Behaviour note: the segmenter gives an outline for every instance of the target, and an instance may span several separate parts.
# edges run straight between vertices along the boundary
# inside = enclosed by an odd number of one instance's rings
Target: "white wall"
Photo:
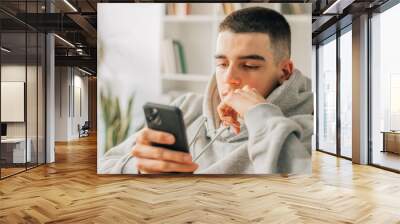
[[[71,129],[70,136],[73,138],[77,138],[79,137],[78,128],[78,123],[81,127],[83,125],[85,121],[88,121],[88,80],[87,76],[84,77],[80,75],[81,73],[77,75],[75,69],[74,81],[73,86],[74,84],[74,90],[72,98],[74,99],[74,103],[71,103],[71,105],[74,104],[74,108],[72,108],[73,113],[72,114],[71,125]]]
[[[311,78],[312,69],[310,64],[312,64],[310,59],[312,54],[312,22],[311,15],[289,16],[285,16],[289,23],[290,24],[292,36],[291,37],[291,57],[294,63],[294,66],[302,72],[307,77]],[[309,8],[311,5],[309,3]]]
[[[68,98],[69,100],[68,91],[69,80],[68,73],[68,67],[56,67],[55,70],[55,141],[65,141],[68,139],[67,120],[69,115],[68,112]]]
[[[312,47],[312,56],[311,63],[312,61],[311,74],[312,86],[312,90],[314,94],[313,104],[314,108],[314,123],[313,127],[314,133],[312,137],[312,150],[316,150],[316,129],[317,125],[316,120],[316,116],[317,112],[316,107],[317,104],[316,99],[317,90],[316,79],[316,47],[314,44]]]
[[[83,125],[88,119],[88,78],[85,76],[77,69],[69,67],[56,67],[55,98],[55,141],[67,141],[79,138],[78,128],[78,124]],[[77,105],[81,105],[82,112],[81,114]],[[80,88],[80,94],[78,91]],[[79,99],[79,93],[81,96]]]

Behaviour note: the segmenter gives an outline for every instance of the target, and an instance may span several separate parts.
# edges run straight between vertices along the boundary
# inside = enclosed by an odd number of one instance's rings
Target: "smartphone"
[[[146,103],[143,107],[147,126],[148,128],[160,131],[167,132],[175,136],[175,143],[171,145],[153,143],[154,146],[158,146],[166,148],[177,151],[185,152],[189,152],[189,150],[184,122],[181,110],[178,107],[160,104],[152,103]]]

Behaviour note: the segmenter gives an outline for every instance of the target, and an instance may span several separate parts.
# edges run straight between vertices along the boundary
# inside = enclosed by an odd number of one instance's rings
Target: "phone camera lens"
[[[151,108],[148,114],[147,113],[147,117],[148,121],[152,122],[158,115],[158,110],[155,108]]]
[[[156,116],[158,115],[158,110],[156,108],[152,108],[151,113],[151,115],[155,117]]]
[[[148,121],[153,123],[158,126],[161,125],[162,121],[161,123],[161,118],[160,118],[158,110],[156,108],[152,108],[150,111],[150,113],[148,115]]]

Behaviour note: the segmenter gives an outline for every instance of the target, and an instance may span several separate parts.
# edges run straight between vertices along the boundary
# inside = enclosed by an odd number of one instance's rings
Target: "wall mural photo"
[[[278,174],[311,174],[311,145],[314,123],[313,93],[311,89],[311,4],[245,3],[165,3],[115,4],[99,3],[98,11],[98,174]]]

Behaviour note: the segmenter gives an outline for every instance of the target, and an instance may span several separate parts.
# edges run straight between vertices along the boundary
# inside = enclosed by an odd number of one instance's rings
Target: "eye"
[[[244,63],[243,68],[252,70],[256,70],[257,69],[261,67],[257,65],[251,65],[245,64]]]
[[[217,62],[217,67],[224,68],[228,66],[227,63],[223,62],[219,62],[218,64]]]

